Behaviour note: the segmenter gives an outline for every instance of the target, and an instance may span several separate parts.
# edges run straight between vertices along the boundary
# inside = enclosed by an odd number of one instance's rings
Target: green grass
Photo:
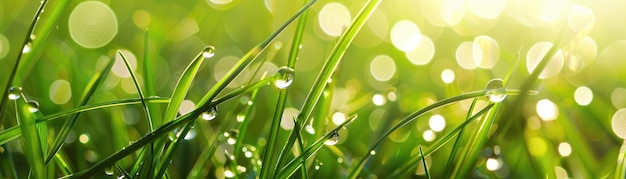
[[[604,34],[599,31],[573,32],[566,17],[549,23],[534,19],[532,11],[515,14],[513,1],[497,19],[480,19],[477,12],[467,11],[460,24],[442,27],[428,15],[431,3],[385,0],[337,1],[353,14],[337,36],[329,36],[320,21],[322,9],[334,3],[318,0],[286,1],[235,1],[224,4],[207,1],[157,2],[143,0],[135,2],[115,1],[105,2],[116,14],[119,29],[115,38],[102,47],[91,49],[80,46],[68,29],[70,12],[81,2],[45,0],[41,2],[2,2],[0,8],[7,15],[0,17],[0,34],[9,38],[8,55],[1,60],[0,84],[4,85],[0,107],[0,178],[97,178],[114,176],[128,178],[504,178],[544,177],[557,178],[565,175],[575,178],[623,178],[626,170],[623,142],[611,129],[613,113],[620,108],[612,92],[614,88],[625,87],[622,72],[605,65],[606,57],[620,56],[619,52],[602,52],[614,41],[609,38],[613,29],[626,25],[605,25],[604,6],[589,6],[596,14],[596,29],[609,29]],[[423,37],[430,36],[436,48],[434,57],[427,65],[413,65],[394,44],[393,24],[403,19],[416,23]],[[497,40],[500,57],[494,68],[464,69],[455,60],[458,45],[479,35],[488,35]],[[597,47],[593,61],[580,71],[570,70],[570,55],[585,54],[590,50],[574,48],[585,35],[596,39]],[[527,50],[540,40],[554,43],[533,71],[526,72]],[[380,54],[393,58],[393,73],[389,80],[382,80],[370,71],[370,62]],[[563,69],[555,77],[539,79],[541,73],[559,51],[567,51]],[[539,99],[549,99],[557,105],[558,116],[554,121],[541,120],[536,104]],[[594,90],[593,103],[579,106],[573,95],[577,86],[587,86]],[[435,114],[445,117],[445,128],[436,130],[428,119]],[[457,76],[452,83],[443,83],[440,77],[442,69],[451,69]],[[59,78],[71,83],[70,89],[59,92],[50,85]],[[596,78],[594,70],[603,68],[614,77]],[[57,102],[60,93],[72,95],[67,102]],[[570,154],[564,155],[563,142],[570,146]],[[619,62],[610,63],[619,69],[626,64]],[[495,96],[506,96],[503,101],[490,99]],[[121,71],[130,73],[128,77],[118,76]],[[531,26],[520,19],[530,19]],[[24,46],[30,47],[30,51],[21,51]],[[473,31],[485,27],[492,29]]]

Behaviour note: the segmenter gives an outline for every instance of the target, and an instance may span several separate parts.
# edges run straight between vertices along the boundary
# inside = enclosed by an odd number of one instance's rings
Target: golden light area
[[[113,74],[117,76],[122,78],[126,78],[131,76],[122,57],[117,53],[116,53],[114,65],[113,64],[112,70]],[[127,50],[120,50],[124,55],[130,66],[132,71],[135,72],[135,71],[137,67],[137,61],[135,56],[131,51]]]
[[[558,150],[559,154],[563,157],[567,157],[571,155],[572,151],[571,145],[570,144],[566,142],[563,142],[558,145]]]
[[[569,28],[573,31],[576,32],[588,33],[593,27],[594,25],[596,20],[595,15],[593,11],[587,7],[580,5],[572,5],[571,8],[570,12],[567,18]]]
[[[621,138],[626,139],[626,108],[622,108],[615,112],[612,118],[612,127],[613,131],[617,136]]]
[[[481,18],[488,19],[496,19],[502,12],[506,4],[506,0],[467,0],[467,5],[469,10],[475,15]]]
[[[614,107],[618,109],[621,108],[626,108],[626,88],[618,87],[613,90],[611,94],[611,102]]]
[[[536,105],[536,110],[537,114],[542,120],[546,121],[550,121],[555,120],[558,116],[559,114],[557,106],[551,101],[547,99],[541,99],[543,100],[539,100]]]
[[[443,19],[443,20],[447,25],[452,26],[457,25],[462,20],[466,13],[465,0],[441,0],[439,5],[441,18]]]
[[[194,110],[196,106],[194,102],[190,100],[183,100],[180,105],[179,108],[178,112],[180,115],[184,115]]]
[[[373,77],[377,80],[380,81],[387,81],[391,79],[394,75],[396,71],[396,68],[395,63],[392,58],[386,55],[381,55],[377,56],[371,61],[370,66],[370,72]]]
[[[208,2],[214,4],[219,5],[223,5],[228,4],[234,1],[232,0],[208,0]]]
[[[318,18],[320,27],[323,31],[325,33],[330,36],[335,37],[340,36],[343,32],[347,28],[351,21],[351,16],[349,10],[343,4],[335,2],[331,2],[323,6],[319,13]]]
[[[406,56],[412,64],[417,65],[425,65],[429,63],[432,59],[435,53],[435,49],[434,45],[432,41],[429,37],[425,36],[421,36],[418,44],[417,47],[412,50],[404,52]]]
[[[448,84],[452,83],[455,79],[455,74],[453,70],[449,69],[444,69],[441,74],[441,78],[444,83]]]
[[[582,106],[586,106],[590,104],[593,99],[593,94],[592,90],[585,86],[581,86],[576,89],[574,94],[574,98],[577,104],[581,105]]]
[[[539,137],[535,136],[530,138],[528,142],[528,149],[531,155],[535,156],[536,157],[543,156],[546,152],[548,148],[548,145],[544,138]]]
[[[50,99],[53,103],[58,104],[64,104],[68,102],[72,96],[70,81],[69,83],[67,80],[59,79],[60,80],[55,80],[50,86],[49,91]]]
[[[596,41],[592,38],[588,36],[574,39],[569,47],[570,48],[563,48],[563,54],[566,58],[566,63],[569,69],[575,72],[579,71],[592,64],[596,61],[598,49]]]
[[[438,132],[442,131],[445,128],[446,124],[445,120],[443,116],[437,114],[430,117],[429,122],[429,126],[433,131]]]
[[[465,41],[467,42],[462,42],[457,48],[455,54],[455,59],[458,65],[464,69],[469,70],[475,69],[477,66],[475,62],[474,61],[474,57],[473,53],[474,43],[469,41]]]
[[[281,127],[282,128],[286,130],[292,130],[294,127],[294,117],[295,117],[299,114],[299,110],[294,108],[286,108],[283,112],[280,125]]]
[[[411,51],[418,47],[418,44],[420,44],[421,32],[418,26],[413,22],[409,20],[400,20],[393,25],[390,34],[391,41],[394,46],[399,50],[404,52]]]
[[[527,69],[529,73],[532,73],[541,60],[542,60],[549,50],[553,45],[551,42],[538,42],[533,45],[528,51],[526,58]],[[555,76],[560,72],[564,64],[564,58],[560,49],[555,54],[539,76],[540,79],[544,79]]]
[[[555,166],[555,171],[556,179],[566,179],[571,178],[568,175],[567,171],[563,168],[559,166]]]
[[[492,38],[488,36],[480,35],[482,36],[478,36],[474,39],[473,48],[473,53],[472,51],[474,61],[477,67],[485,69],[489,69],[493,68],[498,61],[500,57],[500,49],[498,43]]]
[[[86,48],[99,48],[109,43],[114,38],[118,31],[118,24],[115,13],[113,11],[108,5],[98,1],[85,1],[76,6],[72,11],[69,17],[69,21],[68,22],[70,35],[76,43]]]

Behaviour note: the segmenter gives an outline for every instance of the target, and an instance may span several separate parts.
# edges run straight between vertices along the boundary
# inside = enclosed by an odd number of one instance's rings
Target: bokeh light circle
[[[506,4],[506,0],[468,0],[467,2],[470,12],[481,18],[488,19],[496,19],[502,12]]]
[[[401,51],[405,52],[414,50],[420,43],[421,36],[421,32],[419,28],[416,24],[409,20],[402,20],[395,23],[392,28],[390,32],[391,41],[394,46]]]
[[[473,46],[473,58],[476,65],[481,68],[485,69],[489,69],[493,68],[498,61],[500,57],[500,49],[498,44],[492,37],[481,35],[483,36],[478,36],[474,39]]]
[[[435,53],[435,48],[433,43],[431,39],[426,36],[421,36],[421,37],[417,46],[417,47],[412,50],[404,52],[406,56],[412,64],[419,65],[425,65],[429,63],[432,59]]]
[[[319,20],[319,24],[321,28],[327,35],[331,36],[336,37],[340,36],[351,22],[351,16],[349,11],[345,5],[336,2],[332,2],[325,5],[320,11],[318,16]]]
[[[570,12],[567,18],[569,28],[573,31],[575,32],[582,33],[587,33],[592,29],[594,25],[596,20],[595,15],[593,11],[587,7],[580,5],[572,5],[571,8]]]
[[[395,63],[392,58],[386,55],[381,55],[377,56],[371,61],[370,66],[370,72],[373,77],[377,80],[380,81],[387,81],[391,79],[394,75],[396,71],[396,68]]]
[[[0,34],[0,59],[4,58],[8,53],[10,49],[10,45],[9,41],[4,35]]]
[[[548,52],[553,45],[551,42],[538,42],[533,45],[529,50],[527,54],[527,69],[529,73],[532,73],[536,67]],[[557,75],[561,70],[564,64],[564,58],[560,49],[555,54],[539,76],[540,79],[545,79]]]
[[[68,102],[72,95],[70,83],[66,80],[61,79],[55,81],[50,85],[49,92],[49,96],[52,102],[56,104],[64,104]]]
[[[473,50],[473,42],[464,42],[462,43],[457,47],[455,55],[457,64],[464,69],[471,70],[476,68],[477,67],[475,61],[474,63]]]
[[[113,11],[108,5],[98,1],[85,1],[76,6],[71,13],[68,22],[70,35],[76,43],[86,48],[99,48],[109,43],[114,38],[118,31],[118,24],[115,13]]]
[[[626,139],[626,108],[622,108],[615,112],[615,113],[612,118],[612,128],[614,132],[617,136],[621,138]]]
[[[577,104],[581,105],[582,106],[586,106],[591,103],[591,102],[593,99],[593,94],[591,89],[585,86],[581,86],[576,89],[574,94],[574,98]]]
[[[557,118],[559,114],[558,108],[555,103],[547,99],[541,99],[543,100],[539,100],[536,105],[536,111],[538,115],[542,120],[547,121],[551,121],[557,119]]]

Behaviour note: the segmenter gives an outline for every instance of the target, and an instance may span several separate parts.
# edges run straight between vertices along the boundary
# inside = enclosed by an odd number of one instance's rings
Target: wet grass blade
[[[318,139],[305,149],[300,155],[295,158],[291,160],[283,167],[279,171],[276,178],[289,178],[299,168],[304,166],[303,162],[311,157],[324,146],[324,142],[333,135],[333,131],[337,131],[345,127],[353,121],[359,116],[353,115],[343,123],[337,126],[327,133]]]
[[[27,160],[30,167],[30,173],[31,177],[38,178],[44,178],[47,176],[46,171],[42,147],[39,133],[36,127],[36,122],[35,117],[30,110],[30,106],[23,99],[23,94],[21,99],[15,100],[16,117],[19,121],[20,127],[19,127],[22,134],[22,144],[25,156]]]
[[[486,90],[480,90],[478,91],[471,92],[448,98],[438,101],[419,110],[409,115],[393,126],[384,133],[382,135],[370,148],[368,151],[374,150],[393,132],[424,114],[433,110],[450,104],[456,102],[467,99],[485,96],[487,96]],[[352,171],[349,176],[349,178],[356,178],[357,176],[363,168],[370,155],[369,154],[364,157],[358,163]],[[507,95],[519,95],[520,91],[518,90],[511,90],[507,89],[506,92]]]
[[[445,174],[444,178],[449,178],[449,176],[452,172],[455,163],[456,159],[457,151],[459,150],[460,146],[460,141],[462,138],[464,128],[461,128],[459,132],[453,145],[452,150],[449,156],[448,162],[447,162],[444,174]],[[466,121],[470,119],[470,115],[471,117],[478,100],[476,97],[472,102],[469,109],[467,114]]]
[[[166,109],[165,113],[163,117],[163,122],[168,122],[174,119],[178,112],[180,105],[185,98],[188,91],[190,87],[192,82],[200,68],[203,61],[208,58],[212,57],[215,49],[211,46],[207,46],[194,58],[183,72],[177,83],[171,96],[171,101],[168,105]]]
[[[422,158],[421,162],[422,161],[424,168],[425,174],[428,179],[431,179],[431,177],[425,157],[420,157]],[[422,146],[420,145],[418,145],[420,156],[424,156],[423,149],[422,151]]]
[[[44,24],[38,23],[40,17],[48,3],[48,0],[42,0],[32,20],[21,47],[24,47],[30,44],[30,52],[25,54],[23,50],[18,50],[18,55],[10,74],[7,82],[3,89],[2,96],[0,103],[0,116],[4,116],[4,112],[7,102],[8,90],[12,85],[16,79],[18,84],[22,82],[20,77],[16,78],[18,70],[19,71],[25,71],[23,69],[25,65],[34,65],[33,59],[35,60],[49,34],[50,34],[54,26],[56,26],[61,13],[65,12],[66,8],[69,3],[69,0],[62,0],[58,2],[57,7],[56,7],[46,12],[51,12],[50,17]],[[37,34],[34,34],[34,30],[36,26],[40,27]],[[3,124],[4,118],[0,118],[0,124]],[[31,39],[31,35],[33,35],[38,38]]]
[[[332,51],[325,64],[323,65],[322,70],[317,77],[306,98],[298,116],[298,121],[302,121],[302,125],[307,123],[314,108],[322,93],[327,82],[337,67],[350,44],[367,20],[378,6],[382,0],[369,0],[357,14],[354,19],[339,39]]]
[[[106,108],[111,107],[128,105],[133,104],[137,104],[141,103],[141,99],[136,98],[132,99],[128,99],[118,100],[106,102],[84,106],[78,107],[71,110],[57,113],[45,116],[36,120],[37,123],[48,121],[77,113]],[[17,138],[21,137],[21,131],[19,130],[20,126],[15,126],[8,129],[4,130],[0,132],[0,145],[4,144]],[[165,103],[169,102],[169,98],[154,97],[150,97],[145,99],[146,102],[151,103]]]
[[[51,147],[46,156],[46,164],[48,164],[55,155],[62,147],[65,140],[68,136],[75,125],[81,113],[79,112],[72,115],[64,124],[61,128],[58,134],[55,138]],[[83,106],[87,104],[93,95],[100,85],[104,82],[108,75],[115,61],[116,60],[112,59],[107,64],[100,72],[95,74],[90,81],[86,87],[81,98],[81,100],[78,106]]]
[[[390,173],[389,178],[400,178],[406,174],[407,172],[412,171],[411,169],[417,166],[417,162],[419,162],[423,158],[430,155],[441,148],[455,136],[458,132],[466,127],[470,123],[490,110],[491,110],[494,104],[492,103],[487,106],[466,120],[462,123],[458,125],[443,136],[437,140],[429,147],[427,149],[424,153],[424,155],[419,155],[410,159],[409,161],[404,163],[402,166],[398,167]]]

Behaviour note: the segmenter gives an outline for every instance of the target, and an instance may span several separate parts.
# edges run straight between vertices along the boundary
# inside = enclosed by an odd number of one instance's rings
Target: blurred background
[[[594,178],[612,176],[616,167],[619,150],[626,133],[626,71],[626,26],[625,1],[613,0],[586,1],[580,0],[387,0],[381,3],[347,50],[332,80],[333,98],[325,120],[326,129],[315,129],[322,133],[341,123],[353,113],[360,116],[347,130],[341,130],[339,143],[330,150],[320,150],[314,164],[321,167],[316,177],[345,176],[357,158],[367,155],[370,144],[388,127],[409,114],[436,101],[467,92],[484,89],[489,79],[504,78],[508,71],[517,69],[506,87],[518,89],[550,47],[554,45],[561,34],[569,34],[534,86],[540,94],[528,97],[522,106],[511,106],[514,96],[505,99],[502,111],[520,110],[520,114],[498,119],[494,127],[512,121],[516,121],[511,130],[515,135],[505,131],[490,141],[471,175],[475,177],[506,178],[551,173],[561,178]],[[191,60],[207,45],[215,46],[215,56],[204,63],[181,107],[181,114],[191,111],[202,96],[249,50],[263,41],[303,5],[303,1],[279,0],[132,1],[105,0],[101,1],[72,1],[63,13],[33,62],[21,65],[14,85],[22,86],[25,97],[38,101],[43,114],[51,114],[76,108],[85,87],[94,74],[111,59],[118,60],[104,86],[98,90],[89,104],[138,97],[133,82],[116,51],[121,50],[128,58],[139,79],[143,80],[143,59],[152,60],[157,96],[170,96],[180,75]],[[300,54],[295,69],[296,77],[290,91],[281,132],[293,129],[292,117],[296,115],[321,68],[341,34],[366,1],[362,0],[336,1],[320,0],[309,11]],[[148,131],[141,106],[134,105],[87,112],[82,115],[63,149],[72,160],[75,169],[83,170],[139,138]],[[464,120],[471,101],[467,100],[437,110],[422,117],[392,134],[368,164],[362,175],[366,177],[383,177],[408,158],[417,154],[417,144],[426,146]],[[0,83],[4,88],[19,51],[30,52],[29,46],[22,44],[40,1],[1,1],[0,6]],[[186,176],[212,132],[203,129],[216,129],[243,111],[241,101],[248,101],[245,95],[242,100],[233,100],[219,106],[218,117],[212,121],[196,121],[205,128],[195,128],[170,167],[170,174],[176,178]],[[285,65],[295,27],[293,24],[254,62],[227,87],[228,91],[275,72],[277,68]],[[253,114],[253,119],[244,143],[262,148],[274,109],[278,90],[266,87],[261,90]],[[427,159],[431,172],[435,177],[443,173],[452,145],[447,145]],[[208,178],[223,178],[224,144],[217,151],[213,167],[207,169]],[[14,106],[8,105],[2,121],[3,129],[16,125]],[[20,153],[20,142],[10,142],[18,168],[27,166]],[[49,121],[51,135],[55,133],[64,120]],[[424,177],[423,167],[417,169],[411,177]],[[122,161],[124,167],[131,167],[133,158]],[[46,22],[49,10],[42,14],[42,23]],[[519,67],[514,65],[518,51],[520,55]],[[488,100],[482,99],[477,105],[486,106]],[[52,1],[48,4],[52,9],[58,2]],[[143,47],[147,36],[149,47]]]

